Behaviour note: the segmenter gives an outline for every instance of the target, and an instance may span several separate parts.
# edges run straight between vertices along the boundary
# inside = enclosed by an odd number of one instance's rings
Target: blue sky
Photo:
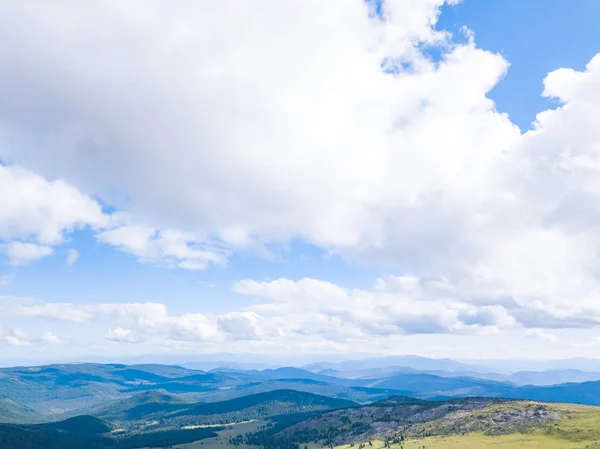
[[[497,357],[593,356],[599,343],[600,233],[596,227],[598,136],[600,64],[589,63],[600,50],[600,5],[592,0],[571,2],[465,1],[450,5],[440,1],[387,0],[379,18],[372,18],[361,1],[251,6],[240,16],[225,4],[209,8],[191,1],[175,6],[138,2],[125,11],[99,0],[72,9],[40,3],[37,12],[7,1],[12,23],[0,19],[0,40],[21,46],[0,45],[0,189],[0,243],[0,346],[8,359],[36,361],[128,357],[139,354],[238,352],[275,356],[292,352],[323,358],[358,352],[480,358]],[[401,61],[400,70],[384,74],[379,63],[386,58]]]
[[[445,5],[436,28],[450,31],[457,35],[464,25],[475,33],[477,43],[481,48],[500,53],[511,63],[510,71],[490,95],[500,111],[509,113],[512,121],[526,131],[538,112],[552,106],[541,94],[543,89],[542,80],[550,72],[563,66],[582,71],[593,56],[598,53],[597,43],[600,36],[600,31],[596,25],[600,10],[600,3],[588,0],[543,2],[539,1],[522,2],[517,0],[489,1],[464,0],[457,5]]]

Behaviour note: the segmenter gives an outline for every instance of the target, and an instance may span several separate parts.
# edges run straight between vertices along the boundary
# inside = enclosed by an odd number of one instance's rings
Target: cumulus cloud
[[[63,343],[60,339],[51,332],[47,331],[38,337],[28,335],[18,329],[9,328],[5,327],[0,324],[0,340],[12,346],[27,346],[32,344],[41,343],[49,344],[53,345]]]
[[[129,343],[136,343],[140,341],[140,338],[134,334],[133,330],[120,327],[110,328],[105,336],[106,339],[112,341],[122,343],[120,342]]]
[[[9,260],[9,263],[13,265],[25,265],[41,259],[50,255],[54,252],[51,247],[31,243],[19,242],[12,242],[5,245],[3,249]]]
[[[420,283],[411,278],[409,293],[403,292],[392,293],[379,291],[348,290],[328,282],[311,279],[303,279],[297,282],[285,278],[268,282],[259,282],[248,280],[237,282],[233,289],[239,293],[268,299],[267,303],[250,306],[250,310],[269,317],[286,317],[289,322],[317,333],[322,332],[319,322],[338,322],[356,335],[425,334],[466,333],[494,331],[515,325],[515,319],[501,305],[487,306],[478,306],[464,302],[459,297],[430,295],[414,285]],[[330,335],[335,335],[338,330],[336,326],[328,327]],[[381,287],[382,280],[377,280],[376,285]]]
[[[31,339],[25,334],[21,331],[17,329],[8,328],[4,328],[0,327],[0,339],[6,343],[13,346],[25,346],[31,344]]]
[[[97,238],[101,241],[118,247],[124,251],[136,255],[141,262],[148,262],[164,264],[192,270],[203,270],[210,264],[221,264],[225,262],[225,251],[215,247],[211,247],[207,241],[206,236],[196,236],[170,229],[158,230],[148,227],[132,225],[124,225],[98,233]]]
[[[525,336],[547,342],[555,342],[555,337],[547,329],[591,327],[595,324],[584,325],[560,309],[555,314],[553,322],[529,321],[523,317],[538,311],[527,304],[505,301],[505,305],[491,304],[489,300],[465,300],[457,289],[440,280],[408,278],[388,276],[376,280],[374,290],[349,289],[326,281],[307,278],[299,280],[281,279],[265,282],[242,279],[233,285],[234,292],[258,299],[254,303],[241,309],[222,313],[192,313],[172,314],[165,303],[112,303],[90,304],[54,303],[24,298],[0,297],[0,318],[33,318],[58,321],[76,326],[92,322],[108,324],[104,338],[116,343],[140,344],[154,341],[162,344],[202,344],[221,349],[233,347],[237,342],[246,342],[256,350],[290,344],[295,347],[318,348],[324,342],[333,345],[346,345],[350,342],[357,347],[363,347],[375,341],[418,335],[482,335],[525,328]],[[57,342],[50,336],[34,340],[12,331],[4,334],[4,340],[12,344],[51,343]],[[600,319],[597,315],[589,319]]]
[[[101,226],[107,223],[106,218],[102,213],[100,205],[63,180],[50,181],[24,168],[17,166],[5,166],[0,164],[0,191],[11,193],[6,195],[2,195],[0,213],[0,239],[6,240],[17,239],[33,239],[43,245],[51,245],[62,242],[65,233],[83,225]]]
[[[0,190],[13,193],[2,197],[0,205],[0,242],[4,241],[2,248],[12,265],[25,265],[41,259],[53,253],[53,246],[64,242],[66,234],[85,227],[90,228],[95,232],[99,241],[112,245],[135,255],[142,261],[196,270],[205,268],[212,263],[224,264],[226,251],[209,247],[206,236],[188,234],[169,229],[158,230],[128,223],[121,215],[104,213],[100,204],[70,184],[61,180],[50,181],[22,167],[0,165]],[[68,249],[67,264],[71,265],[80,257],[77,249]],[[26,242],[20,239],[30,239]]]
[[[537,329],[530,329],[526,331],[526,335],[531,338],[537,339],[543,341],[547,343],[555,343],[556,339],[555,335],[552,334],[545,331],[541,329],[535,328]]]
[[[246,280],[237,282],[234,288],[238,293],[260,297],[263,301],[240,310],[219,314],[209,313],[187,313],[172,315],[165,304],[155,303],[82,304],[45,302],[31,299],[7,297],[0,298],[0,316],[11,318],[32,318],[56,320],[76,324],[103,320],[112,324],[104,338],[115,342],[138,343],[150,338],[157,338],[183,342],[196,342],[225,343],[241,340],[274,343],[281,340],[324,338],[330,341],[343,341],[349,338],[366,340],[374,337],[396,335],[494,332],[515,325],[515,319],[501,306],[476,306],[448,298],[416,298],[403,294],[355,290],[348,290],[328,282],[311,279],[296,281],[281,279],[269,282]]]
[[[32,37],[21,30],[31,28],[52,58],[40,59],[33,44],[15,54],[9,45],[0,49],[7,63],[1,81],[12,81],[3,113],[7,120],[7,131],[18,145],[4,147],[1,154],[9,161],[19,161],[31,154],[30,164],[48,176],[61,175],[151,223],[151,229],[205,230],[233,247],[257,240],[267,241],[303,237],[316,244],[343,249],[372,244],[385,236],[384,222],[404,213],[409,214],[429,197],[446,189],[470,190],[498,155],[519,133],[506,118],[494,112],[493,103],[485,96],[508,67],[501,57],[479,49],[473,44],[451,46],[447,34],[433,30],[441,1],[398,0],[385,2],[385,22],[371,15],[364,1],[341,2],[335,7],[313,0],[247,7],[243,21],[227,1],[208,7],[190,1],[168,6],[157,3],[135,3],[117,14],[110,2],[96,2],[92,7],[64,8],[54,4],[53,15],[42,14],[47,6],[41,2],[36,13],[11,3],[15,20],[2,24],[6,34],[25,45]],[[138,235],[137,229],[104,236],[118,242],[125,232],[132,240],[120,245],[135,252],[155,234]],[[52,82],[52,93],[21,75],[34,67]],[[439,65],[419,50],[420,45],[442,46],[448,54]],[[29,135],[45,135],[50,151],[38,153]],[[83,34],[91,47],[82,53],[69,36]],[[113,56],[111,67],[99,67],[97,57],[107,50]],[[41,122],[24,120],[18,110],[24,103]],[[132,28],[141,7],[147,26]],[[183,260],[183,266],[198,267],[206,262]],[[73,89],[103,94],[71,96]],[[57,110],[47,123],[44,110]],[[105,40],[108,28],[116,42]],[[53,17],[65,17],[59,28]],[[178,51],[165,50],[167,41]],[[383,60],[389,71],[382,71]]]
[[[84,225],[93,229],[98,240],[134,255],[141,261],[193,269],[224,263],[230,251],[299,239],[344,256],[390,264],[405,275],[380,278],[372,291],[355,291],[317,280],[236,283],[237,292],[261,298],[263,302],[225,316],[194,314],[171,316],[158,304],[147,314],[113,306],[88,306],[65,314],[76,322],[98,315],[117,317],[140,313],[135,326],[147,334],[164,332],[178,339],[260,338],[288,334],[351,335],[444,332],[482,332],[520,325],[536,328],[596,327],[600,323],[599,284],[600,149],[600,56],[593,58],[583,72],[562,67],[544,79],[544,95],[562,104],[538,115],[532,130],[523,134],[486,96],[510,67],[503,57],[477,47],[472,34],[464,44],[455,44],[447,33],[434,29],[443,0],[385,0],[380,18],[364,0],[253,2],[240,14],[235,0],[210,3],[131,1],[125,8],[112,1],[97,0],[76,5],[9,1],[0,20],[0,96],[0,176],[0,190],[16,193],[0,199],[0,238],[17,249],[16,263],[26,263],[63,241],[65,234]],[[64,305],[33,304],[29,316],[58,315]],[[437,62],[424,49],[435,47],[443,52]],[[100,201],[118,212],[104,213]]]
[[[51,332],[47,331],[48,332],[44,332],[40,340],[44,343],[53,345],[62,343],[62,340]]]

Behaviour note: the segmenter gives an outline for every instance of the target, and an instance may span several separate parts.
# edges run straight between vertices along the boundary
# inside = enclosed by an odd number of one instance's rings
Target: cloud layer
[[[98,241],[134,255],[142,262],[194,270],[225,264],[230,254],[297,239],[346,257],[383,264],[405,276],[378,279],[374,291],[352,291],[320,280],[239,281],[234,290],[268,301],[217,316],[195,313],[170,316],[164,304],[71,306],[36,302],[27,306],[5,305],[16,314],[86,321],[102,315],[115,321],[106,335],[111,341],[134,342],[153,334],[181,340],[269,339],[319,335],[328,341],[391,334],[493,332],[516,325],[532,329],[530,336],[551,342],[551,335],[540,329],[593,328],[600,322],[600,235],[598,224],[600,197],[600,56],[593,58],[583,72],[559,67],[544,79],[544,96],[558,100],[561,106],[539,114],[532,130],[523,134],[486,96],[510,68],[508,60],[478,47],[472,35],[461,45],[435,27],[442,0],[387,0],[379,16],[363,0],[283,2],[165,2],[99,0],[85,3],[8,1],[0,22],[0,190],[14,193],[0,198],[0,240],[9,262],[18,266],[46,257],[76,229],[90,228]],[[430,57],[432,47],[442,53],[440,61]]]

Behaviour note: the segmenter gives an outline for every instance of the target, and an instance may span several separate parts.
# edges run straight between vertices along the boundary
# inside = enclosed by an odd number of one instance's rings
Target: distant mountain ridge
[[[493,373],[476,373],[472,371],[419,371],[411,367],[393,365],[381,368],[363,368],[342,372],[329,368],[319,372],[293,367],[259,370],[215,369],[209,372],[187,369],[179,366],[150,364],[145,365],[99,364],[58,364],[38,367],[21,367],[0,369],[0,397],[5,398],[0,404],[0,420],[7,422],[40,422],[87,412],[115,400],[126,399],[139,393],[148,392],[152,400],[147,403],[161,403],[149,392],[158,392],[176,397],[181,403],[216,402],[277,390],[293,390],[362,403],[377,401],[393,395],[401,395],[427,399],[443,399],[472,396],[503,397],[572,402],[594,405],[600,405],[598,389],[600,374],[575,370],[567,370],[536,372],[519,372],[508,375]],[[443,363],[458,369],[465,367],[442,360]],[[431,365],[431,360],[426,363],[419,359],[419,363]],[[572,381],[552,385],[566,380]],[[159,407],[141,404],[147,407]]]

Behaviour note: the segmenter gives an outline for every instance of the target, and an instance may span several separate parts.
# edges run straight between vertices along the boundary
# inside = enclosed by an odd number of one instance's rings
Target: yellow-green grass
[[[527,432],[504,435],[489,435],[479,432],[468,433],[464,435],[435,436],[423,438],[409,439],[399,444],[390,444],[391,448],[417,449],[425,447],[427,449],[523,449],[534,448],[557,449],[600,449],[600,408],[567,404],[548,404],[549,407],[560,412],[561,420],[557,422],[542,425],[538,428],[529,428]],[[496,409],[508,410],[528,406],[531,402],[522,402],[490,408],[476,413],[486,413]],[[384,448],[384,441],[372,441],[372,446],[366,445],[367,449],[377,449]],[[337,449],[350,449],[351,445],[337,446]],[[359,444],[355,442],[353,449],[358,448]]]
[[[552,449],[571,449],[600,448],[592,441],[569,441],[558,439],[552,436],[537,434],[517,434],[497,436],[489,436],[479,433],[472,433],[461,436],[431,437],[422,439],[410,440],[401,444],[391,444],[391,448],[396,449],[402,447],[406,449],[419,449],[425,447],[425,449],[529,449],[537,448]],[[374,441],[372,446],[365,446],[370,449],[380,449],[384,448],[384,442],[380,441]],[[338,448],[350,448],[349,444]],[[353,449],[357,449],[359,444],[355,444]]]

